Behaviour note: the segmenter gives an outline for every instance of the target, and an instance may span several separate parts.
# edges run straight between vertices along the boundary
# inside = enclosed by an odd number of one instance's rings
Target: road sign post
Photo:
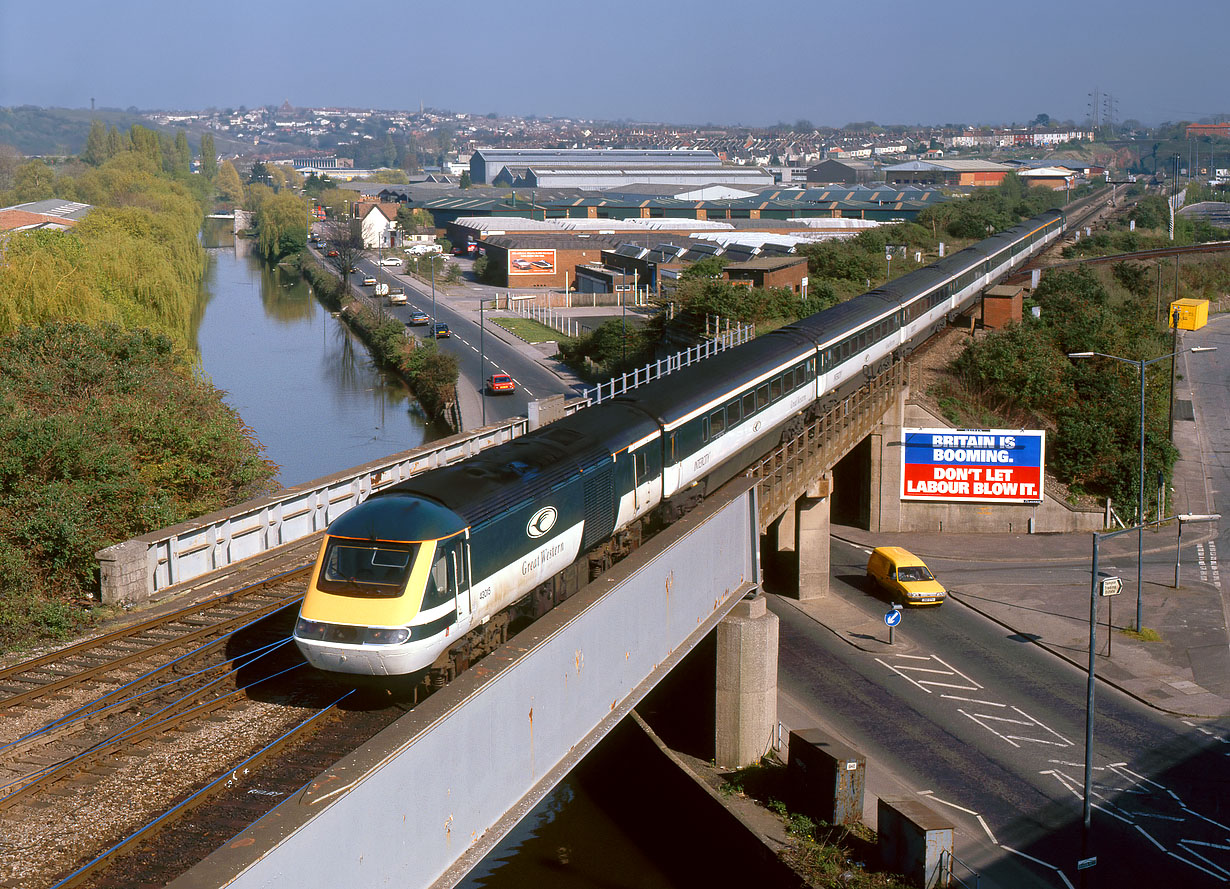
[[[894,644],[894,629],[901,622],[902,616],[901,610],[902,606],[894,603],[889,611],[884,616],[884,621],[889,629],[889,638],[888,642],[890,645]]]

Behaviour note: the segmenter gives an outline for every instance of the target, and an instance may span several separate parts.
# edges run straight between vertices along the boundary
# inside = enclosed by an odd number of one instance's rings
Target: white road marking
[[[942,804],[974,816],[978,816],[978,812],[939,798],[935,796],[932,791],[919,791],[918,795],[926,796],[930,799]]]
[[[877,657],[876,660],[884,666],[897,674],[928,694],[932,694],[931,690],[920,684],[896,668]]]
[[[999,845],[998,841],[981,815],[976,815],[976,817],[993,844]]]
[[[1187,843],[1198,842],[1185,839],[1179,841],[1187,853],[1195,856],[1208,864],[1212,867],[1224,874],[1230,875],[1230,871],[1214,862],[1210,859],[1193,849],[1188,848]]]
[[[1186,864],[1217,878],[1223,882],[1227,882],[1227,878],[1195,863],[1171,851],[1167,854]]]
[[[1005,850],[1047,868],[1054,870],[1063,880],[1068,887],[1072,889],[1072,885],[1063,873],[1059,868],[1033,856],[1002,844],[998,844]]]
[[[1160,851],[1166,851],[1165,847],[1140,826],[1141,825],[1134,825],[1135,829],[1144,836],[1157,847]]]
[[[1008,705],[1002,703],[948,694],[942,694],[941,697],[946,699],[964,701],[968,703],[980,704],[985,706],[1002,707],[1007,707]]]

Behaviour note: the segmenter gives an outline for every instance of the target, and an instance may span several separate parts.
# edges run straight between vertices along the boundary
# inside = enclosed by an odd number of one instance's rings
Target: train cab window
[[[326,551],[317,585],[322,591],[352,596],[392,598],[400,596],[404,591],[418,547],[418,544],[367,543],[348,540],[331,539]]]
[[[760,386],[757,390],[756,396],[758,409],[762,409],[770,404],[770,397],[769,386],[767,383]]]
[[[647,479],[648,474],[647,457],[646,453],[643,451],[633,455],[635,480],[635,484],[639,486]]]
[[[744,417],[749,417],[756,413],[756,396],[754,392],[748,392],[743,396],[742,403],[742,413]]]
[[[423,610],[454,601],[455,594],[460,584],[459,567],[455,548],[441,542],[437,547],[434,561],[426,585],[422,606]]]
[[[781,398],[783,393],[783,382],[781,377],[776,377],[770,382],[771,394],[771,399],[775,401]]]
[[[675,433],[672,433],[666,437],[666,462],[672,465],[675,461]]]
[[[709,425],[711,437],[715,438],[723,434],[725,430],[725,408],[719,408],[711,413],[709,417]]]

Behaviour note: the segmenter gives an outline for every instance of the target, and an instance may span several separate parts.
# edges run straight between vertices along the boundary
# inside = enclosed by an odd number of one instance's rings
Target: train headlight
[[[399,644],[408,640],[411,632],[405,628],[386,629],[382,628],[368,628],[364,640],[364,644]]]
[[[294,634],[296,637],[309,640],[323,640],[325,636],[329,626],[328,624],[310,620],[303,618],[299,618],[296,624]]]
[[[346,644],[375,645],[399,644],[407,641],[411,634],[408,628],[366,628],[348,625],[338,625],[299,618],[296,624],[294,636],[304,640],[333,642]]]

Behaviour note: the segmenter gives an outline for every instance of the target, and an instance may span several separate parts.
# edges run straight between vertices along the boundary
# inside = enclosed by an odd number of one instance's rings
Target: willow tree
[[[223,200],[234,205],[242,204],[244,200],[244,188],[237,171],[231,161],[225,160],[220,166],[216,181],[216,187]]]

